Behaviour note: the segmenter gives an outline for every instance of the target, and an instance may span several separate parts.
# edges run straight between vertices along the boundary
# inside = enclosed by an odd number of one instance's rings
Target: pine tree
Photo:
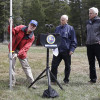
[[[22,17],[21,19],[22,7],[23,0],[13,0],[13,6],[12,4],[13,8],[12,11],[13,9],[12,13],[13,11],[13,19],[15,27],[17,25],[19,25],[23,23]]]
[[[6,38],[7,40],[7,29],[8,23],[8,19],[9,15],[8,17],[9,13],[9,0],[3,0],[1,1],[0,2],[0,41],[2,41]]]
[[[55,27],[60,24],[60,19],[61,15],[65,14],[69,15],[70,8],[69,7],[66,1],[54,0],[44,0],[42,3],[43,8],[44,6],[45,17],[46,15],[45,20],[46,22],[44,23],[49,24],[53,24],[55,26],[54,29],[53,28],[51,32],[54,32]]]

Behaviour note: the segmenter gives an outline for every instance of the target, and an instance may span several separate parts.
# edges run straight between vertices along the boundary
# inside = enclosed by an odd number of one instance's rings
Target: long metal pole
[[[12,90],[12,0],[10,0],[10,60],[9,73],[10,85],[10,90]]]
[[[49,48],[47,48],[47,65],[46,63],[47,67],[47,72],[46,72],[48,79],[48,87],[51,87],[51,82],[49,69]]]

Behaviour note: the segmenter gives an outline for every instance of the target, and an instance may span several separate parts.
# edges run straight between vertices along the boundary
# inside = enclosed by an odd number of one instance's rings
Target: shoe
[[[64,80],[64,84],[67,84],[65,85],[69,84],[69,80]]]
[[[21,83],[17,82],[16,81],[15,85],[21,85]]]
[[[87,81],[90,83],[92,84],[97,82],[95,81],[89,80],[91,81]]]
[[[15,87],[15,84],[12,84],[11,86],[14,87]],[[8,86],[9,87],[10,87],[10,83]]]
[[[33,84],[32,89],[37,89],[37,86]]]
[[[58,83],[54,82],[51,82],[51,85],[56,85]]]

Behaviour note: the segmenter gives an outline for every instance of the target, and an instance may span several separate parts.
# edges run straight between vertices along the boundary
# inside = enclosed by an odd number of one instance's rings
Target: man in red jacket
[[[26,75],[27,79],[30,85],[34,80],[32,73],[31,68],[28,63],[27,56],[27,52],[31,46],[35,38],[34,34],[34,30],[35,30],[38,24],[39,23],[35,20],[31,20],[28,26],[22,25],[21,25],[14,27],[16,28],[12,27],[12,53],[13,51],[12,56],[12,86],[15,86],[16,82],[15,73],[15,66],[16,58],[18,57],[19,60]],[[10,34],[10,26],[8,26],[8,31]],[[8,46],[10,52],[10,43]],[[33,85],[33,88],[35,88],[35,85]],[[9,23],[11,22],[9,19]]]

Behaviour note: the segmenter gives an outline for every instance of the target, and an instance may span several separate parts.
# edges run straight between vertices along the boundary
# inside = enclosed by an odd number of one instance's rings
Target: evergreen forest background
[[[86,39],[86,35],[85,31],[86,21],[88,18],[88,9],[91,7],[97,7],[100,11],[100,0],[12,0],[13,2],[13,14],[14,26],[16,26],[21,24],[28,25],[30,21],[30,20],[34,19],[38,21],[39,24],[37,29],[35,32],[36,39],[34,43],[34,44],[39,45],[40,45],[39,41],[39,37],[41,33],[42,33],[46,34],[47,32],[54,33],[54,30],[56,26],[60,24],[60,19],[61,15],[66,14],[69,16],[69,20],[68,23],[73,26],[76,32],[77,39],[78,41],[78,45],[80,46],[84,46],[85,44]],[[5,42],[9,41],[9,36],[7,30],[8,24],[8,20],[10,16],[10,0],[0,0],[0,42],[6,43]],[[47,24],[53,24],[53,27],[50,29],[44,26]]]

